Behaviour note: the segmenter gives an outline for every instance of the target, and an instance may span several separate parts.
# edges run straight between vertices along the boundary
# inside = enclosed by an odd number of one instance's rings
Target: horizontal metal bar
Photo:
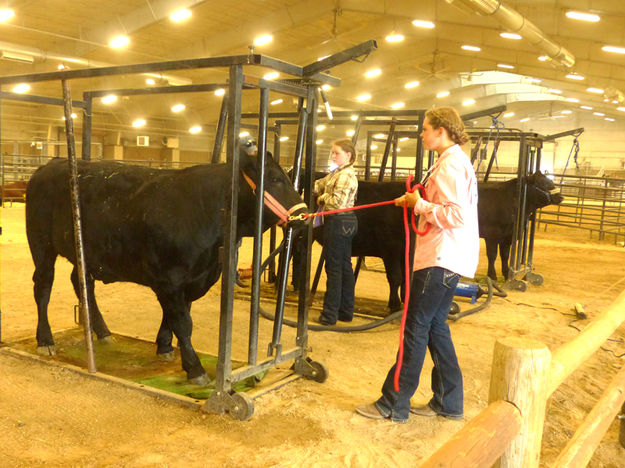
[[[254,366],[244,366],[233,370],[229,379],[232,385],[233,384],[247,378],[276,366],[281,363],[294,359],[303,355],[305,350],[301,348],[294,348],[282,354],[277,358],[269,358],[261,362]]]
[[[64,104],[63,99],[50,97],[40,96],[21,94],[3,91],[0,91],[0,99],[5,99],[36,103],[41,104],[45,104],[63,106]],[[82,101],[72,100],[72,106],[83,108],[85,107],[85,103]]]
[[[584,128],[582,127],[576,129],[545,136],[543,140],[548,141],[567,136],[572,135],[576,136],[576,137],[580,135],[584,132]]]
[[[307,97],[307,92],[306,88],[301,87],[279,81],[268,80],[262,79],[258,79],[256,84],[246,80],[246,84],[253,86],[257,88],[266,88],[270,90],[299,97]],[[256,114],[256,118],[258,118],[258,114]]]
[[[369,40],[353,47],[342,51],[312,63],[303,67],[303,76],[311,76],[332,68],[336,66],[363,56],[369,54],[378,47],[376,40]]]
[[[488,115],[498,114],[504,112],[508,108],[504,105],[500,105],[502,106],[498,106],[467,114],[461,115],[462,120],[468,120],[477,118],[482,117]]]
[[[100,97],[112,94],[119,96],[142,95],[165,94],[178,93],[215,91],[218,89],[225,89],[229,87],[227,83],[221,84],[199,84],[195,85],[167,86],[146,88],[128,89],[111,89],[105,90],[87,91],[82,94],[94,98]]]
[[[354,126],[356,122],[349,120],[351,121],[343,120],[330,120],[326,118],[319,118],[318,123],[337,125],[347,125]],[[370,126],[379,125],[390,125],[392,122],[392,120],[364,120],[360,123],[363,125],[372,125]],[[399,121],[395,121],[396,125],[417,125],[419,121],[415,120],[403,120]],[[287,125],[298,124],[298,120],[276,120],[275,123],[281,125]]]

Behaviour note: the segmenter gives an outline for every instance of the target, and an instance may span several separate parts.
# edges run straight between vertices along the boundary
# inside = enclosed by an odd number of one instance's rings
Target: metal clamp
[[[307,219],[309,215],[305,213],[302,213],[298,215],[290,215],[288,218],[288,222],[293,221],[302,220],[302,221]]]

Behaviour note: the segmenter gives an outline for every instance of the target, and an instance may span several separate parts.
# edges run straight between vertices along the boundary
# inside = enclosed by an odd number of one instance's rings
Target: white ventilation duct
[[[36,62],[44,62],[48,60],[57,61],[71,67],[72,64],[90,68],[110,67],[114,65],[108,63],[89,60],[84,58],[70,56],[62,54],[58,54],[36,48],[29,47],[0,41],[0,59],[14,60],[31,63]],[[142,73],[142,75],[161,80],[167,81],[170,85],[187,85],[192,83],[192,80],[187,78],[157,73]]]
[[[500,0],[445,0],[449,3],[462,8],[462,9],[485,16],[489,16],[498,21],[500,25],[510,32],[515,32],[531,43],[554,61],[569,69],[575,65],[575,57],[563,47],[550,39],[536,26],[515,10],[507,6]]]

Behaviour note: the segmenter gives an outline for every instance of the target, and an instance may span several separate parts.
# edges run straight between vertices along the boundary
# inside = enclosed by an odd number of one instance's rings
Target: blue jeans
[[[406,421],[409,416],[410,400],[417,389],[427,349],[429,349],[434,365],[432,370],[431,383],[433,394],[428,406],[441,415],[457,416],[463,414],[463,394],[462,377],[449,328],[446,321],[460,275],[440,267],[431,267],[414,272],[412,281],[403,342],[404,349],[403,360],[399,378],[399,393],[394,390],[394,377],[397,361],[391,368],[382,387],[382,396],[374,403],[381,414],[398,422]]]
[[[352,240],[356,233],[358,225],[357,218],[353,213],[326,216],[324,222],[324,244],[325,268],[327,279],[322,316],[326,320],[331,323],[336,323],[337,319],[349,321],[353,318],[354,302],[354,291],[355,283],[351,260]]]

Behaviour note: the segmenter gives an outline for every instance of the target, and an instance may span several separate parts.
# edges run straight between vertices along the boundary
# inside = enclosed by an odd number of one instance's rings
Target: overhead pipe
[[[24,56],[24,60],[15,60],[18,61],[33,63],[26,57],[32,57],[34,61],[44,62],[49,60],[54,61],[58,61],[66,65],[77,65],[89,68],[109,67],[113,65],[105,62],[94,61],[84,58],[55,53],[36,48],[19,45],[6,42],[0,41],[0,58],[4,57],[6,52],[7,53],[5,58],[11,60],[11,54],[17,54],[20,56]],[[165,80],[172,85],[187,85],[192,83],[192,79],[158,73],[143,73],[141,74],[159,80]]]
[[[548,56],[554,61],[567,68],[572,68],[575,63],[575,58],[573,54],[560,45],[550,39],[535,25],[518,12],[506,5],[500,0],[445,0],[449,3],[459,7],[464,10],[468,9],[470,11],[485,16],[490,16],[499,22],[499,24],[507,30],[519,34]]]

